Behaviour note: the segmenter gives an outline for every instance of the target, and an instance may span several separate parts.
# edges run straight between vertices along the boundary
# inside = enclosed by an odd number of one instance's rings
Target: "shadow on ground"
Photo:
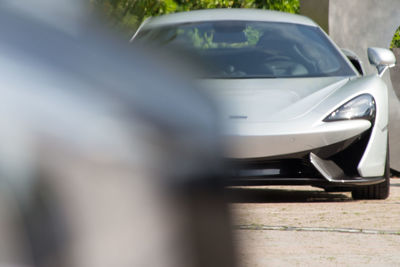
[[[252,188],[254,187],[246,188],[236,188],[228,188],[225,190],[226,196],[228,201],[234,203],[281,203],[304,202],[349,202],[353,200],[349,194],[343,193],[329,193],[316,189],[315,191],[309,190],[276,189],[264,188]]]

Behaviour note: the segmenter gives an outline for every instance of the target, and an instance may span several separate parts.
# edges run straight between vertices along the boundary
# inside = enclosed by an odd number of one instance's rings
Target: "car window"
[[[199,57],[210,66],[207,76],[213,78],[261,78],[304,77],[345,76],[351,76],[356,75],[354,71],[344,59],[320,29],[316,27],[287,23],[245,21],[209,21],[203,22],[169,25],[152,28],[141,31],[136,39],[154,44],[171,47],[178,47],[195,56]]]

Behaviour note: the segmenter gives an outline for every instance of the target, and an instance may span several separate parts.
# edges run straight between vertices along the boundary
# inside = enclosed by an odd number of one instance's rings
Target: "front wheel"
[[[381,183],[373,185],[360,187],[355,189],[352,191],[352,195],[353,199],[359,200],[362,199],[384,199],[388,198],[390,190],[390,172],[389,147],[387,151],[384,176],[385,177],[385,181]]]

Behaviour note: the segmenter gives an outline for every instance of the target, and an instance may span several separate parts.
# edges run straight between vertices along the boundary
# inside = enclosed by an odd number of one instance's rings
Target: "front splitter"
[[[291,185],[306,185],[326,187],[345,187],[366,186],[380,183],[385,181],[385,177],[370,177],[366,178],[362,177],[354,177],[337,180],[329,181],[323,178],[288,178],[276,177],[250,176],[243,176],[237,177],[229,177],[227,180],[227,185]]]

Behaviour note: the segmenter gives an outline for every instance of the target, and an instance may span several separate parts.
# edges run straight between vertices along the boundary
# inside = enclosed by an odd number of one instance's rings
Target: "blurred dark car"
[[[214,105],[187,80],[176,75],[162,65],[174,66],[174,62],[160,62],[145,52],[118,39],[89,18],[78,1],[38,1],[30,3],[17,1],[3,1],[0,5],[0,82],[1,86],[0,115],[0,178],[0,235],[2,239],[0,250],[0,266],[172,266],[234,266],[228,213],[220,191],[218,163],[219,143]]]

